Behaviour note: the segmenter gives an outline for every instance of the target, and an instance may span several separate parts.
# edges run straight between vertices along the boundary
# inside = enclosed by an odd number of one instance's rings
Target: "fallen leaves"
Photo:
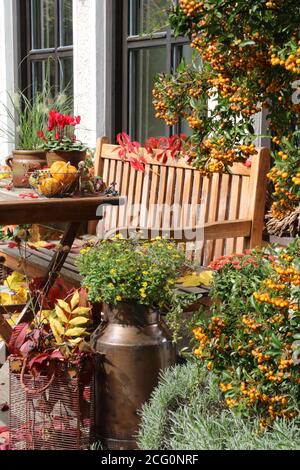
[[[209,287],[211,285],[213,278],[213,272],[211,271],[204,271],[200,273],[195,272],[186,274],[185,276],[180,278],[176,280],[176,283],[182,285],[182,287],[198,287],[202,285],[203,286]]]

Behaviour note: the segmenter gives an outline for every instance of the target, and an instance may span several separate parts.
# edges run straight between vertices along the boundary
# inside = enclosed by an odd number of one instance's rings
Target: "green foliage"
[[[138,437],[139,447],[144,450],[300,450],[300,434],[299,419],[295,419],[289,422],[282,420],[276,420],[271,428],[263,432],[258,432],[258,423],[256,419],[252,421],[240,418],[226,409],[213,375],[193,363],[182,366],[178,366],[163,373],[159,386],[154,390],[151,400],[142,410],[142,421]]]
[[[183,253],[179,251],[175,243],[160,238],[149,241],[143,241],[133,238],[127,240],[117,237],[112,240],[104,240],[92,249],[83,250],[78,262],[84,285],[89,291],[89,298],[93,301],[103,301],[110,305],[119,302],[134,302],[155,307],[162,308],[170,303],[173,297],[173,288],[177,274],[184,262],[185,258]]]
[[[8,93],[9,105],[0,104],[3,109],[0,119],[0,137],[10,143],[14,143],[16,149],[23,150],[35,150],[39,148],[41,143],[40,139],[37,134],[47,123],[49,111],[53,109],[63,113],[69,113],[72,109],[72,103],[70,98],[63,92],[53,99],[49,83],[45,82],[43,90],[36,93],[33,101],[29,100],[25,94],[19,90],[12,94]],[[8,125],[2,123],[4,115],[9,121]]]

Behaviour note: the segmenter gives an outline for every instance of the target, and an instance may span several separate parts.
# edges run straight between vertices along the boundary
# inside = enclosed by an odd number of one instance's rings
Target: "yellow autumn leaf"
[[[68,319],[64,312],[64,310],[58,305],[56,305],[55,310],[56,313],[58,318],[65,323],[68,323],[69,320]]]
[[[89,320],[89,318],[85,317],[76,317],[72,319],[69,323],[69,324],[73,326],[77,326],[86,324]]]
[[[213,272],[211,271],[204,271],[200,274],[196,273],[192,273],[178,279],[175,281],[179,284],[182,284],[183,287],[195,287],[203,285],[206,286],[210,286],[212,282],[213,276]]]
[[[74,339],[69,339],[68,342],[73,345],[77,345],[81,343],[83,340],[83,338],[79,337]]]
[[[71,309],[68,303],[61,299],[58,299],[57,302],[60,307],[64,310],[69,313],[71,313]]]
[[[76,308],[76,309],[72,311],[72,315],[74,316],[78,315],[80,316],[85,315],[89,315],[91,309],[88,307],[80,307]]]
[[[17,293],[20,288],[24,288],[24,284],[26,284],[26,280],[25,276],[19,273],[15,272],[13,272],[10,276],[9,275],[5,281],[4,280],[4,285],[8,287],[13,291]]]
[[[56,314],[54,310],[43,310],[43,311],[39,313],[39,317],[40,321],[44,322],[50,322],[48,321],[52,318],[55,318]]]
[[[86,331],[86,329],[84,328],[77,327],[69,329],[66,332],[66,336],[71,337],[75,337],[82,336]]]
[[[17,292],[11,294],[4,292],[3,291],[0,295],[0,304],[3,306],[12,305],[25,304],[27,301],[28,297],[28,293],[27,289],[23,288],[19,288]]]
[[[52,318],[50,320],[50,324],[51,330],[53,326],[59,335],[64,335],[65,331],[64,327],[62,325],[58,319]]]
[[[59,334],[56,328],[54,322],[53,324],[51,320],[50,323],[51,330],[54,336],[55,340],[58,346],[59,345],[62,343],[62,339]]]
[[[78,289],[74,294],[72,298],[70,303],[71,305],[71,309],[74,310],[79,304],[80,299]]]

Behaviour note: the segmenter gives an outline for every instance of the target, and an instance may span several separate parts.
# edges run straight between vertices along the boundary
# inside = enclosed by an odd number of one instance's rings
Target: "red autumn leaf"
[[[20,350],[26,338],[29,328],[29,327],[28,323],[22,323],[14,327],[8,346],[8,349],[11,355],[12,354],[16,354],[16,355],[20,354]]]
[[[34,350],[36,346],[34,342],[30,339],[29,339],[21,346],[20,351],[22,354],[22,355],[26,356]]]
[[[59,350],[56,350],[51,353],[49,358],[51,359],[49,360],[64,360],[64,356],[62,354]]]
[[[131,157],[129,161],[130,165],[137,171],[140,171],[145,172],[145,168],[143,164],[136,158],[135,157]]]
[[[8,243],[8,248],[14,248],[18,247],[18,244],[16,242],[12,241]]]
[[[42,353],[34,355],[30,361],[28,361],[27,365],[29,370],[30,370],[36,365],[40,365],[49,360],[50,358],[50,354],[45,352],[43,353]]]

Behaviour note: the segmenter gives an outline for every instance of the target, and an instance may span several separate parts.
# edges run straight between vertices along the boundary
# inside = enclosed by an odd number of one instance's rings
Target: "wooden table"
[[[0,225],[38,224],[42,224],[54,222],[67,222],[67,226],[60,243],[60,250],[56,251],[49,264],[45,278],[45,293],[47,293],[55,281],[70,251],[76,237],[82,224],[88,221],[101,220],[102,216],[102,208],[106,205],[119,205],[123,203],[122,198],[108,196],[101,194],[85,196],[76,196],[68,198],[53,198],[49,199],[40,197],[36,199],[21,198],[19,194],[29,194],[33,191],[28,189],[18,190],[14,189],[10,191],[4,189],[0,189]],[[0,313],[0,333],[7,344],[11,335],[12,329]],[[28,304],[21,314],[18,322],[30,321],[33,317]]]

